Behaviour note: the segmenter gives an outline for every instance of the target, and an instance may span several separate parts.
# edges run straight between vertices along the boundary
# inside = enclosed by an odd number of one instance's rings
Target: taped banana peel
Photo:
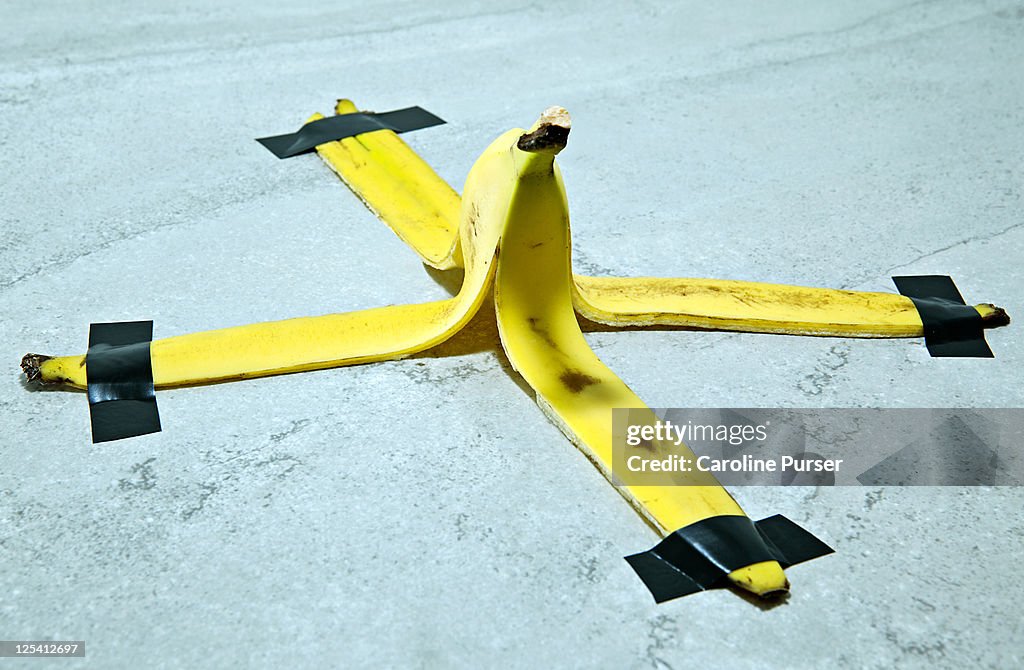
[[[555,109],[528,133],[520,129],[509,130],[488,147],[470,171],[461,205],[458,254],[465,271],[462,287],[453,299],[251,325],[155,340],[150,344],[153,384],[158,388],[244,378],[400,358],[443,341],[468,322],[493,286],[500,338],[511,362],[536,391],[540,406],[607,476],[612,464],[611,409],[630,406],[652,423],[658,419],[627,386],[598,359],[582,337],[572,306],[568,210],[563,185],[554,160],[568,134],[568,115]],[[682,487],[618,487],[621,492],[663,536],[680,527],[712,516],[744,514],[735,501],[710,475],[701,474]],[[29,355],[22,361],[30,378],[84,388],[88,386],[88,361],[85,356],[51,357]],[[764,561],[730,572],[730,581],[760,595],[783,592],[789,585],[777,561]]]
[[[799,335],[874,338],[904,338],[924,336],[925,328],[914,300],[901,294],[865,292],[730,280],[694,278],[596,277],[574,274],[572,300],[575,311],[590,321],[613,326],[641,326],[664,325],[730,331]],[[461,265],[458,225],[460,207],[458,194],[394,132],[382,130],[317,146],[317,152],[359,198],[430,266],[444,271]],[[1005,311],[989,303],[973,305],[984,329],[1009,324]],[[359,112],[352,100],[342,99],[336,104],[335,113],[341,115]]]
[[[529,132],[514,128],[495,140],[472,166],[461,199],[396,134],[383,130],[319,146],[317,150],[365,202],[434,268],[465,268],[463,283],[456,297],[444,300],[258,324],[154,340],[150,345],[153,385],[159,389],[402,358],[441,343],[463,327],[477,312],[492,288],[501,342],[512,364],[536,392],[539,406],[609,479],[612,459],[611,410],[632,408],[631,424],[656,424],[657,416],[592,352],[582,335],[574,311],[610,325],[665,324],[710,327],[733,326],[741,330],[872,336],[914,336],[922,333],[913,302],[901,296],[839,292],[710,280],[596,279],[572,274],[568,207],[555,156],[565,145],[570,123],[566,111],[552,107]],[[679,486],[620,486],[616,488],[664,538],[707,519],[746,517],[736,501],[709,473],[677,473]],[[84,356],[50,357],[29,354],[21,362],[30,379],[88,389],[88,359]],[[789,585],[778,559],[723,569],[729,582],[762,597],[785,592]],[[808,307],[808,292],[826,299]]]

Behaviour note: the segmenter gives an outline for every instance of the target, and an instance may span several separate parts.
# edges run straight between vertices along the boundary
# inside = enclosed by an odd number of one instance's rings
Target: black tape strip
[[[659,603],[686,595],[726,585],[727,574],[757,562],[776,560],[783,568],[834,552],[829,546],[798,525],[780,514],[755,523],[747,516],[723,515],[696,522],[669,535],[651,550],[625,557]]]
[[[153,329],[153,321],[91,324],[86,362],[87,388],[94,444],[161,431],[155,395],[150,351]]]
[[[256,139],[279,158],[285,158],[311,151],[318,145],[372,131],[386,129],[401,133],[438,125],[446,123],[443,119],[417,106],[383,113],[361,112],[338,115],[317,120],[306,124],[298,131],[294,133]]]
[[[783,559],[779,561],[783,567],[787,567],[833,553],[833,549],[808,531],[781,514],[760,520],[755,525],[764,540],[774,546],[776,551],[782,555]]]
[[[929,352],[933,357],[972,357],[993,358],[993,353],[985,341],[983,322],[979,313],[971,306],[967,305],[950,277],[941,275],[926,275],[922,276],[901,276],[892,278],[899,292],[908,297],[914,302],[924,326],[925,341]]]

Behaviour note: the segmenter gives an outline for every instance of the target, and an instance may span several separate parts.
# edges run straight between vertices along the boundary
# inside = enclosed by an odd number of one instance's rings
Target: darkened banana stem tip
[[[34,354],[25,354],[21,361],[21,367],[29,382],[42,381],[40,367],[43,362],[50,359],[50,356]]]
[[[988,304],[993,311],[982,316],[982,323],[984,328],[995,328],[1009,325],[1011,321],[1009,316],[1003,308]]]
[[[531,130],[520,137],[517,143],[518,148],[523,151],[533,153],[545,153],[556,154],[562,150],[566,145],[571,126],[570,116],[565,108],[554,106],[544,111]]]

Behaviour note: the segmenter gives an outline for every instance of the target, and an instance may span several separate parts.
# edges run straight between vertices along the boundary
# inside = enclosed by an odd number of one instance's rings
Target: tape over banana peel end
[[[689,524],[670,534],[652,549],[625,558],[659,603],[702,591],[730,584],[768,600],[777,600],[788,592],[788,583],[782,573],[783,568],[833,553],[833,549],[802,527],[780,514],[755,522],[741,514],[722,514]]]

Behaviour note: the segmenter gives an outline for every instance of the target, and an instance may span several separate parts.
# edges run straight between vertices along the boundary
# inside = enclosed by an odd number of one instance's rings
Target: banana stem
[[[571,120],[567,110],[561,107],[554,106],[545,110],[531,129],[519,138],[517,146],[520,150],[531,153],[556,155],[566,146],[569,133],[571,129]]]
[[[56,383],[55,381],[44,379],[41,370],[41,366],[53,357],[49,356],[29,353],[24,356],[21,361],[21,367],[29,382]]]

